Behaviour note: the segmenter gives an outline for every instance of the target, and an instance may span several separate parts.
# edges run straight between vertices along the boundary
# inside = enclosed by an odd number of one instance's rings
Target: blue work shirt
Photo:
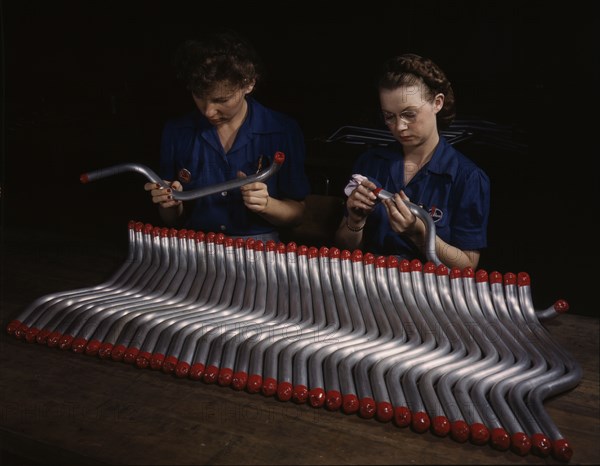
[[[250,175],[268,167],[272,162],[275,153],[279,151],[285,153],[285,160],[278,172],[265,181],[271,198],[302,200],[309,194],[309,184],[304,170],[305,146],[303,135],[297,123],[288,116],[265,107],[253,99],[248,97],[248,113],[230,150],[226,153],[221,145],[216,128],[197,110],[181,118],[170,120],[165,126],[162,139],[160,169],[162,178],[170,181],[178,180],[182,183],[184,191],[210,186],[236,179],[238,170]],[[203,197],[189,202],[186,206],[186,228],[208,232],[221,232],[233,236],[259,235],[275,231],[275,227],[245,206],[239,188]]]
[[[377,185],[392,193],[404,191],[412,203],[423,206],[433,218],[437,235],[449,244],[463,250],[479,250],[487,246],[487,229],[490,205],[490,183],[487,174],[473,162],[450,145],[442,135],[430,161],[418,171],[405,187],[404,182],[404,160],[402,147],[397,141],[385,147],[373,148],[359,157],[355,164],[353,173],[366,176]],[[364,231],[364,249],[369,252],[385,255],[397,255],[410,259],[416,258],[424,260],[423,255],[412,242],[392,230],[385,207],[382,203],[378,203],[374,211],[369,215]]]

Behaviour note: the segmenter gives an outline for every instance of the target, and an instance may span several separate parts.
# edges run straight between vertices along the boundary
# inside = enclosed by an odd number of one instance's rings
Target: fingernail
[[[172,192],[170,188],[169,188],[165,191],[170,194]]]

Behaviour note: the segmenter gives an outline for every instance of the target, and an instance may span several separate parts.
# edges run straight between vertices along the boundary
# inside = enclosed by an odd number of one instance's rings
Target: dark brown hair
[[[187,89],[197,96],[202,96],[209,92],[219,83],[227,83],[235,87],[241,88],[252,82],[257,82],[261,74],[261,64],[258,55],[253,47],[244,39],[233,31],[215,32],[202,39],[189,40],[180,45],[175,55],[174,62],[178,78],[183,81]]]
[[[404,54],[392,58],[385,62],[377,83],[379,89],[393,90],[405,86],[417,85],[422,87],[425,98],[432,101],[436,94],[442,93],[445,97],[443,107],[436,115],[439,127],[448,127],[455,118],[455,104],[454,93],[450,83],[445,74],[433,61],[415,54]]]

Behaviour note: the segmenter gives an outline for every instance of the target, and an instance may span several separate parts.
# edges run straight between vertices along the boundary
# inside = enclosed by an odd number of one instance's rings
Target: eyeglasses
[[[384,121],[386,125],[393,125],[397,124],[397,117],[406,124],[410,124],[415,123],[418,115],[418,110],[425,105],[426,102],[413,110],[406,110],[398,114],[382,111],[382,116]]]

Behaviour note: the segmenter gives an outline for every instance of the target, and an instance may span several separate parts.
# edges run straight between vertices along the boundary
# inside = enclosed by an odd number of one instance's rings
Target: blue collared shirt
[[[305,146],[303,135],[297,123],[288,116],[264,107],[252,98],[248,98],[248,113],[230,150],[226,154],[221,144],[216,130],[198,110],[181,118],[168,121],[164,128],[161,146],[161,176],[167,180],[180,180],[185,191],[213,185],[235,179],[239,170],[249,175],[269,166],[275,153],[281,150],[285,155],[285,160],[278,172],[266,181],[270,197],[281,199],[303,200],[309,193],[310,187],[304,170]],[[274,231],[276,227],[245,207],[239,188],[200,198],[190,202],[186,209],[191,209],[191,214],[187,216],[186,228],[208,232],[220,232],[234,236],[258,235]]]
[[[447,243],[463,250],[479,250],[487,246],[487,229],[490,205],[490,183],[487,174],[473,162],[450,145],[442,135],[430,161],[415,174],[408,184],[404,187],[404,161],[402,147],[399,143],[393,143],[385,147],[374,148],[361,155],[355,164],[353,173],[364,175],[384,189],[393,193],[403,190],[413,203],[423,206],[432,215],[436,228],[436,234]],[[416,258],[423,260],[423,256],[411,241],[394,232],[391,228],[385,208],[380,202],[368,218],[364,232],[365,250],[373,253],[385,255],[399,255],[409,259]]]

